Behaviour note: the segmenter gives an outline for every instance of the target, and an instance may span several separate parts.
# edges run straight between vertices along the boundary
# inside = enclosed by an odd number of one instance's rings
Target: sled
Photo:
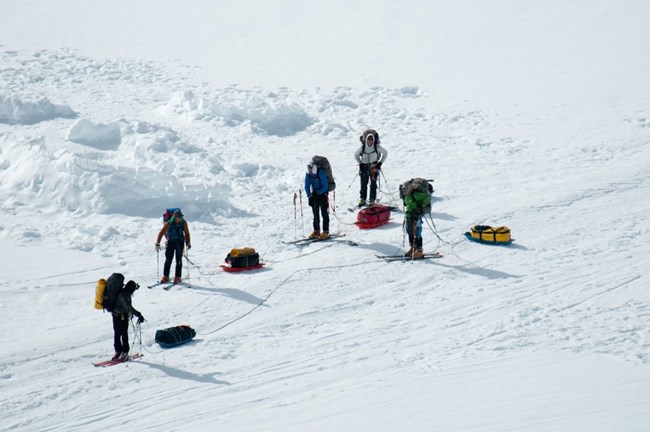
[[[260,264],[244,267],[234,267],[226,263],[224,263],[219,266],[225,271],[231,273],[241,272],[244,271],[257,269],[261,268],[266,264],[262,263],[258,263]]]
[[[370,229],[382,226],[389,222],[391,211],[390,207],[379,204],[362,209],[359,213],[358,212],[356,226],[361,229]]]

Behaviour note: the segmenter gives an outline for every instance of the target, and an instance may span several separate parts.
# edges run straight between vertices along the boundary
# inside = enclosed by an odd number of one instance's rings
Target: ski
[[[345,236],[345,234],[331,234],[329,238],[327,239],[321,240],[318,238],[302,238],[297,240],[291,241],[285,241],[282,243],[289,244],[299,245],[320,241],[326,241],[332,239],[334,239]]]
[[[173,282],[169,281],[167,282],[160,282],[147,286],[150,289],[160,286],[165,290],[169,290],[170,289],[175,285],[184,285],[189,287],[189,284],[182,282],[175,284]]]
[[[191,287],[190,286],[189,284],[184,282],[174,283],[169,282],[162,288],[167,291],[171,289],[173,287],[178,285],[182,285],[187,287]]]
[[[141,353],[135,353],[137,354],[130,355],[128,360],[124,361],[125,360],[108,360],[95,363],[92,364],[97,367],[105,367],[112,366],[117,364],[124,363],[141,358],[144,355]]]
[[[147,288],[151,289],[155,287],[165,285],[172,284],[172,282],[160,282],[149,285],[148,284]]]
[[[416,261],[420,259],[435,259],[444,257],[442,254],[436,252],[436,253],[425,254],[422,258],[416,259],[412,259],[411,257],[399,255],[389,256],[375,255],[379,258],[383,259],[388,262],[393,261]]]

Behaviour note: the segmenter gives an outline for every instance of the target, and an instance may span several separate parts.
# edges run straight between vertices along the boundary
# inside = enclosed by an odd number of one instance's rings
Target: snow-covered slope
[[[0,11],[0,131],[0,307],[0,392],[1,430],[105,430],[114,426],[139,430],[318,431],[505,431],[644,431],[650,426],[650,299],[647,293],[649,164],[648,58],[644,55],[648,7],[635,2],[547,3],[533,7],[500,0],[494,8],[477,2],[455,5],[382,2],[310,6],[288,0],[275,8],[255,2],[259,15],[234,2],[195,5],[195,18],[171,2],[104,5],[91,10],[76,0],[32,10],[28,1],[1,5]],[[182,206],[194,238],[184,272],[191,286],[137,290],[133,303],[144,315],[141,344],[132,332],[133,351],[144,351],[144,359],[104,370],[90,364],[113,353],[110,316],[92,308],[96,280],[118,270],[145,287],[159,277],[162,261],[153,248],[165,207]],[[425,250],[442,252],[441,260],[384,263],[374,255],[398,253],[404,246],[401,212],[380,229],[361,231],[354,226],[359,183],[352,154],[365,127],[377,128],[389,153],[380,187],[381,201],[399,206],[398,184],[414,176],[434,178],[433,222],[425,228]],[[299,198],[306,161],[316,153],[328,156],[338,181],[330,230],[346,235],[338,240],[299,247],[282,243],[311,231],[311,209]],[[227,275],[217,267],[232,247],[255,246],[267,264],[261,271]],[[466,241],[462,233],[474,224],[509,225],[516,241],[509,247],[490,247]],[[193,325],[199,335],[191,344],[164,351],[154,343],[155,330],[179,324]],[[61,30],[60,23],[74,10],[79,23]],[[218,14],[221,25],[210,29],[203,21]],[[27,13],[32,14],[29,31],[18,32]],[[162,21],[169,30],[159,39]]]

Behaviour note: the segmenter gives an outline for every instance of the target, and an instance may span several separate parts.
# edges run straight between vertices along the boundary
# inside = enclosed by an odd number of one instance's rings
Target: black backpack
[[[123,274],[118,273],[114,273],[107,279],[107,283],[102,298],[102,305],[105,310],[109,312],[112,312],[116,305],[119,292],[123,287],[125,278]]]
[[[312,159],[315,164],[319,170],[323,170],[325,171],[328,183],[328,192],[335,190],[336,186],[335,179],[334,179],[330,163],[326,157],[322,156],[315,155]]]

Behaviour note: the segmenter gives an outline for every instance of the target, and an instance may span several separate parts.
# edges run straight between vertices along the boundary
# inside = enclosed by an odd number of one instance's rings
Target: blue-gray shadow
[[[211,384],[224,385],[230,385],[229,382],[216,379],[214,375],[222,374],[219,372],[204,374],[199,374],[154,363],[143,361],[139,361],[138,364],[143,364],[155,369],[162,371],[171,377],[192,381]]]
[[[216,288],[204,287],[192,284],[191,286],[185,286],[184,289],[195,290],[195,291],[206,292],[212,294],[220,294],[224,296],[232,298],[236,300],[244,302],[255,305],[258,305],[264,300],[260,298],[238,289],[230,288]],[[264,304],[265,307],[271,307],[265,304]]]

